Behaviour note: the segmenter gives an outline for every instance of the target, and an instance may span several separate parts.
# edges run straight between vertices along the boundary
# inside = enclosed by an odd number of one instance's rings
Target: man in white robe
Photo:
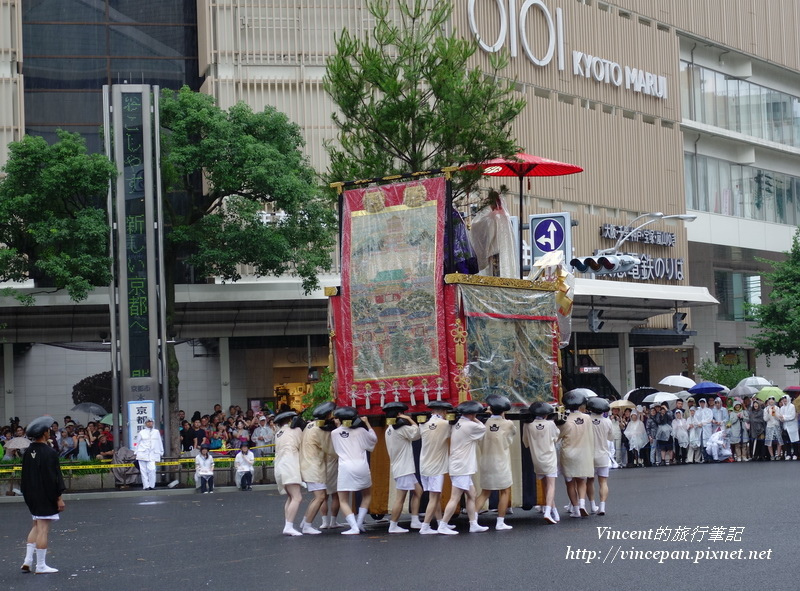
[[[486,426],[477,418],[477,414],[483,410],[482,405],[475,401],[466,401],[456,408],[463,415],[453,427],[450,439],[450,454],[448,470],[450,475],[452,492],[437,530],[439,534],[452,535],[459,533],[449,527],[449,520],[455,512],[459,504],[462,495],[466,495],[466,508],[470,524],[469,533],[476,533],[485,531],[489,528],[478,524],[475,504],[476,498],[476,490],[471,478],[477,471],[477,443],[485,436]]]
[[[145,428],[139,431],[134,438],[134,449],[141,474],[143,490],[153,490],[155,487],[156,469],[156,463],[161,461],[164,452],[163,441],[159,431],[153,428],[153,422],[152,418],[148,417],[145,422]]]
[[[476,509],[481,510],[492,491],[498,491],[498,498],[496,530],[509,530],[513,527],[505,523],[505,516],[509,506],[513,481],[511,465],[510,448],[517,433],[517,429],[513,422],[505,418],[505,413],[512,408],[508,397],[497,395],[490,395],[485,402],[491,407],[492,415],[485,423],[486,429],[484,437],[480,440],[479,447],[481,452],[479,464],[480,470],[480,486],[482,490],[476,502]]]
[[[365,530],[363,525],[371,499],[372,479],[366,453],[373,450],[377,442],[377,436],[365,417],[358,417],[354,407],[344,407],[336,410],[333,416],[342,423],[331,433],[331,442],[338,456],[338,479],[337,484],[340,507],[350,527],[343,535],[356,535]],[[356,517],[350,503],[350,493],[361,491],[361,501]],[[366,429],[358,425],[357,418]]]

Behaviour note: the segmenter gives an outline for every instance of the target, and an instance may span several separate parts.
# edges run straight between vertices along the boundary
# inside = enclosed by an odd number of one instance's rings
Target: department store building
[[[613,246],[632,228],[650,222],[620,245],[620,251],[637,255],[642,262],[622,277],[577,276],[572,345],[564,352],[565,384],[584,383],[609,393],[657,383],[664,375],[687,372],[704,359],[743,364],[781,386],[797,384],[784,359],[757,357],[747,339],[755,330],[744,304],[764,302],[770,295],[759,274],[767,268],[759,259],[779,259],[790,246],[800,213],[800,43],[796,34],[800,5],[793,1],[673,0],[456,0],[450,33],[480,40],[472,65],[489,71],[490,53],[503,50],[511,57],[501,77],[512,79],[528,104],[512,130],[524,152],[582,166],[583,174],[524,180],[524,214],[568,213],[572,220],[572,255],[582,257]],[[256,109],[273,104],[302,127],[310,162],[322,172],[329,162],[322,143],[336,136],[329,114],[335,109],[322,87],[326,59],[334,50],[334,36],[344,28],[365,35],[374,23],[362,0],[0,0],[0,164],[7,158],[7,144],[29,133],[52,139],[57,128],[80,132],[92,151],[102,151],[102,86],[126,81],[176,88],[184,84],[215,96],[222,108],[243,100]],[[177,289],[175,337],[181,368],[181,409],[209,411],[214,403],[247,405],[254,401],[297,404],[313,373],[327,364],[327,302],[321,290],[305,296],[294,278],[255,278],[244,269],[245,280],[233,285],[187,275]],[[7,298],[0,303],[3,344],[3,386],[0,423],[18,415],[24,422],[42,413],[68,414],[73,383],[108,369],[108,289],[98,289],[77,305],[64,294],[37,292],[37,307],[25,309]],[[517,200],[517,178],[483,182],[482,191],[507,183],[510,199]],[[591,309],[603,311],[604,326],[597,333],[589,330],[587,318]],[[338,285],[336,273],[321,276],[322,285]],[[667,216],[696,214],[693,222]],[[675,331],[675,313],[687,330]],[[667,220],[644,215],[660,211]]]

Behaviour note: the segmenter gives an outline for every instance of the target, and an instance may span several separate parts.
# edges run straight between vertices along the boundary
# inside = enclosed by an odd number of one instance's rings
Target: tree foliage
[[[695,367],[695,373],[704,381],[708,381],[720,384],[732,389],[742,380],[752,375],[752,372],[745,366],[741,364],[729,365],[715,363],[709,359],[705,359],[700,364]]]
[[[76,405],[81,403],[88,402],[98,404],[106,409],[112,409],[112,371],[107,371],[89,376],[81,380],[73,386],[72,399]]]
[[[84,140],[77,134],[58,130],[58,141],[51,146],[41,137],[28,136],[9,145],[9,158],[4,169],[7,176],[0,181],[0,251],[0,280],[20,281],[33,277],[40,287],[66,288],[71,298],[76,301],[84,300],[93,286],[106,285],[110,282],[111,261],[109,257],[106,200],[109,184],[116,174],[115,168],[104,155],[88,155]]]
[[[161,101],[161,124],[167,131],[162,137],[162,168],[168,194],[177,191],[184,197],[178,202],[167,199],[166,224],[171,228],[170,241],[190,250],[188,261],[202,275],[216,275],[228,280],[240,280],[237,264],[251,265],[258,275],[280,275],[292,271],[301,278],[306,292],[317,286],[317,272],[330,267],[330,253],[336,228],[332,203],[321,189],[315,172],[302,153],[304,143],[298,126],[270,105],[258,113],[242,102],[224,110],[215,105],[214,98],[183,87],[178,93],[164,91]],[[279,214],[266,221],[261,210],[268,202]]]
[[[785,253],[788,257],[783,261],[763,261],[771,266],[772,270],[764,274],[767,286],[771,289],[768,302],[750,306],[748,311],[759,325],[760,332],[749,339],[758,353],[766,356],[768,364],[772,355],[780,355],[795,360],[789,367],[800,371],[800,229],[793,238],[791,250]]]
[[[467,66],[477,49],[477,43],[447,33],[452,13],[451,1],[413,0],[368,0],[368,10],[377,22],[367,38],[361,39],[345,29],[336,39],[337,54],[328,59],[324,87],[340,111],[332,116],[338,131],[338,143],[327,146],[331,159],[328,177],[330,181],[370,178],[484,161],[496,157],[508,157],[520,151],[510,132],[511,124],[525,106],[525,101],[515,96],[515,82],[496,76],[508,63],[498,53],[491,58],[491,74]],[[481,172],[461,173],[460,185],[463,189],[476,181]]]

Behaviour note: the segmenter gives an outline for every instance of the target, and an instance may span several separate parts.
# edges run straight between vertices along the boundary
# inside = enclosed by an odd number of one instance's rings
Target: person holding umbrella
[[[797,413],[794,406],[791,401],[790,396],[787,394],[781,398],[782,404],[780,408],[782,419],[782,425],[788,436],[788,451],[785,459],[797,460],[798,446],[798,440],[800,440],[800,435],[798,431]]]
[[[781,427],[782,415],[778,406],[776,406],[774,397],[770,396],[767,400],[767,404],[763,412],[763,416],[766,423],[765,438],[765,442],[770,460],[778,460],[782,454],[782,440]],[[773,451],[773,444],[777,444],[777,450]]]
[[[33,525],[27,537],[26,555],[21,568],[22,572],[30,572],[35,554],[36,558],[35,574],[57,573],[59,570],[46,565],[46,557],[48,549],[48,537],[52,522],[59,519],[59,513],[66,509],[61,495],[66,489],[60,468],[58,453],[47,443],[53,418],[49,416],[43,416],[31,422],[27,430],[27,435],[35,440],[26,448],[22,463],[21,486],[23,496],[33,518]]]
[[[754,398],[748,413],[748,433],[751,444],[750,455],[751,459],[761,461],[765,459],[764,452],[764,446],[766,426],[762,405],[760,400]]]
[[[713,422],[714,419],[712,411],[708,408],[706,399],[701,397],[698,401],[699,408],[695,414],[696,427],[700,429],[700,445],[705,461],[710,459],[706,451],[707,444],[711,437],[714,429]]]

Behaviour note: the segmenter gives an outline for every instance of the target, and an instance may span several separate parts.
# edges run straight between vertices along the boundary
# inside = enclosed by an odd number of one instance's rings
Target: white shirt
[[[477,442],[484,437],[486,426],[482,423],[462,417],[453,427],[451,434],[449,466],[449,472],[451,476],[458,476],[471,475],[477,472]]]
[[[245,453],[241,451],[235,456],[234,465],[238,473],[250,472],[254,472],[254,454],[249,450]]]
[[[373,430],[369,430],[359,427],[354,428],[340,426],[331,433],[331,442],[339,458],[337,487],[339,491],[358,491],[370,487],[372,483],[366,452],[373,450],[377,442],[377,436]]]
[[[606,467],[610,465],[609,449],[608,442],[614,439],[612,422],[601,415],[591,414],[591,420],[594,437],[594,467]]]
[[[210,454],[206,458],[201,454],[195,457],[196,475],[201,476],[214,476],[214,461]]]
[[[396,429],[392,426],[387,427],[385,433],[385,440],[388,454],[390,459],[392,475],[395,478],[416,473],[413,451],[412,442],[421,438],[419,426],[413,424],[411,425],[404,425]]]
[[[304,430],[297,428],[293,429],[286,423],[277,431],[275,439],[274,475],[280,494],[285,494],[285,484],[302,484],[302,479],[300,469],[300,449]]]
[[[330,432],[326,431],[319,427],[312,420],[306,427],[302,441],[300,461],[301,474],[304,482],[309,483],[325,483],[327,479],[327,462],[328,456],[335,453],[331,445]]]
[[[434,414],[428,421],[420,426],[420,430],[422,442],[420,461],[420,472],[422,476],[437,476],[447,473],[449,464],[449,449],[448,442],[451,432],[451,427],[447,420]]]
[[[500,416],[493,415],[485,424],[486,429],[484,437],[479,442],[481,453],[479,464],[480,468],[480,487],[485,490],[504,490],[513,484],[510,453],[510,447],[517,432],[515,424],[511,421]]]
[[[137,433],[134,439],[134,448],[137,460],[148,461],[152,461],[159,462],[164,452],[163,444],[160,433],[157,429],[149,428],[144,428]]]
[[[535,474],[557,474],[557,457],[555,445],[559,437],[559,430],[553,421],[537,418],[531,423],[525,424],[522,437],[524,445],[529,446]]]
[[[564,477],[587,478],[594,476],[594,437],[589,415],[578,411],[572,411],[568,417],[565,423],[559,427],[561,446],[561,466]]]

